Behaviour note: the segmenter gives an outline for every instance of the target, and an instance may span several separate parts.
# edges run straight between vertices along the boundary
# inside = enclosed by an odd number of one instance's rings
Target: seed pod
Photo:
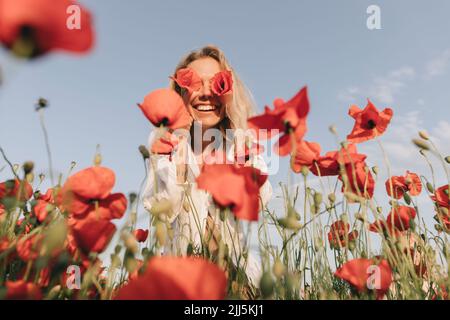
[[[450,164],[450,156],[446,156],[448,157],[445,157],[445,161]]]
[[[284,218],[278,219],[278,222],[281,227],[295,231],[298,231],[301,227],[302,229],[302,225],[299,221],[292,217],[288,217]]]
[[[343,213],[345,214],[341,214],[340,217],[340,221],[341,219],[344,223],[348,223],[349,219],[347,214]]]
[[[33,171],[34,167],[34,163],[32,161],[28,161],[23,164],[23,170],[25,175],[27,175],[31,173]]]
[[[96,153],[95,157],[94,158],[94,166],[100,166],[102,162],[102,157],[100,153]]]

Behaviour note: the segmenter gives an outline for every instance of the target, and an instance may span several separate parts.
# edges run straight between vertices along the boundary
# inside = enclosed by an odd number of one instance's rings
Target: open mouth
[[[193,106],[193,107],[196,111],[205,112],[212,112],[220,108],[219,107],[219,106],[214,105],[210,104],[198,104]]]

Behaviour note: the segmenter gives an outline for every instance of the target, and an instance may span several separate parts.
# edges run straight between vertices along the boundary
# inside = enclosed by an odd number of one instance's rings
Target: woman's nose
[[[212,95],[211,87],[210,86],[210,82],[208,81],[204,81],[203,84],[201,91],[201,95],[205,97],[211,97]]]

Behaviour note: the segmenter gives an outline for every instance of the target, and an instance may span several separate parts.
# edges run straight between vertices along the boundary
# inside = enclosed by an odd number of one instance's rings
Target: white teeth
[[[216,108],[216,106],[210,105],[197,105],[195,108],[200,111],[214,111]]]

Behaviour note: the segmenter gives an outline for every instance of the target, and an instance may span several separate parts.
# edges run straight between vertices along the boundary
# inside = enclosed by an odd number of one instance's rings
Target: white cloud
[[[382,103],[391,104],[395,101],[395,96],[400,90],[406,86],[406,82],[414,78],[416,73],[413,67],[406,66],[401,68],[393,70],[384,76],[378,76],[372,79],[371,83],[367,86],[352,86],[343,91],[338,94],[338,99],[342,101],[353,102],[367,98],[375,99]]]
[[[425,77],[428,79],[445,73],[450,63],[450,49],[447,49],[431,60],[426,64],[426,68]]]

